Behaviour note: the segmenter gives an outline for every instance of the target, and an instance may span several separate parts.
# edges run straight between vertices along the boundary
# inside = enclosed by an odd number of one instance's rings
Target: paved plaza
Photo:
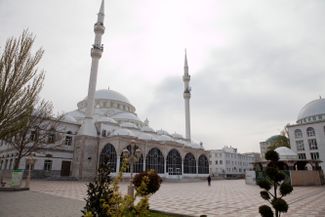
[[[259,196],[260,189],[258,186],[246,185],[244,180],[220,180],[213,181],[210,188],[206,182],[176,183],[164,182],[158,192],[150,198],[150,208],[163,211],[183,214],[191,216],[198,216],[205,214],[210,217],[214,216],[245,217],[258,217],[258,207],[266,202]],[[0,192],[0,216],[13,217],[17,217],[22,216],[27,217],[31,216],[38,217],[56,217],[54,216],[67,217],[80,216],[80,211],[86,202],[82,201],[86,194],[86,182],[58,181],[33,181],[29,192]],[[285,198],[289,204],[289,213],[281,216],[285,217],[325,217],[325,187],[295,187],[293,193]],[[121,183],[121,189],[122,193],[126,193],[126,183]]]

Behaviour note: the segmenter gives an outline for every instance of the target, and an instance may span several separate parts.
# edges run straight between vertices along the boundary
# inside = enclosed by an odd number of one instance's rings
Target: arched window
[[[314,128],[310,127],[308,127],[307,130],[307,135],[308,137],[315,136],[315,132]]]
[[[166,161],[167,165],[166,164],[167,171],[169,175],[178,175],[182,174],[182,161],[181,157],[179,153],[176,149],[173,149],[168,153]]]
[[[302,138],[303,137],[302,132],[300,129],[296,129],[294,132],[295,136],[295,138]]]
[[[133,172],[135,173],[139,173],[143,171],[143,155],[141,154],[140,158],[134,163],[133,168]],[[129,153],[134,155],[135,154],[135,150],[138,149],[138,146],[135,145],[133,150],[131,150],[131,145],[129,145],[125,148],[129,151]],[[120,157],[121,160],[119,161],[121,162],[120,165],[120,169],[121,169],[123,162],[124,158],[123,156],[123,152]],[[127,167],[125,172],[130,172],[130,165],[129,163],[128,167]]]
[[[109,163],[111,166],[111,172],[116,172],[116,170],[117,156],[116,151],[113,145],[112,144],[108,144],[102,149],[100,157],[100,164],[104,162],[105,161],[109,162]]]
[[[201,155],[198,160],[198,173],[201,174],[208,174],[209,172],[209,163],[207,157],[205,155]]]
[[[192,153],[188,153],[185,155],[184,162],[184,174],[196,174],[196,162],[195,158]]]
[[[164,158],[161,152],[158,148],[152,148],[148,153],[146,157],[146,170],[154,169],[157,173],[164,173]]]

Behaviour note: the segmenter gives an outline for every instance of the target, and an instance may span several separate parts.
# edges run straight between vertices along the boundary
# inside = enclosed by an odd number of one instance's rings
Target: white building
[[[111,165],[113,175],[119,171],[123,157],[122,152],[127,149],[132,153],[131,147],[139,149],[141,154],[133,169],[135,173],[154,168],[161,176],[168,178],[196,177],[205,176],[209,173],[209,167],[207,154],[202,145],[192,141],[190,134],[190,102],[191,92],[189,84],[190,80],[186,53],[185,59],[183,80],[184,84],[185,118],[185,127],[186,137],[176,133],[172,134],[162,130],[156,131],[150,127],[147,118],[144,122],[137,116],[135,107],[127,98],[117,91],[108,89],[96,90],[98,66],[103,50],[101,39],[105,31],[104,22],[104,0],[103,0],[98,15],[98,19],[94,26],[95,40],[91,52],[92,62],[89,83],[88,95],[77,104],[77,109],[65,114],[63,119],[50,137],[49,142],[36,153],[36,163],[33,169],[33,175],[41,177],[66,176],[74,177],[78,179],[86,179],[94,177],[99,164],[104,158],[108,158]],[[0,147],[0,170],[9,170],[13,168],[13,162],[16,157],[15,149],[3,143]],[[19,167],[24,169],[26,160],[22,159]],[[130,167],[125,175],[130,175]]]
[[[256,161],[256,155],[259,156],[259,153],[251,153],[243,154],[237,153],[237,149],[230,146],[230,147],[225,146],[224,148],[217,150],[209,150],[209,157],[210,171],[209,171],[212,176],[231,177],[243,177],[246,171],[254,168],[252,163]]]
[[[319,160],[323,161],[320,165],[324,171],[325,166],[324,161],[325,163],[325,99],[321,98],[320,99],[314,100],[306,104],[300,111],[297,118],[296,124],[292,124],[287,126],[291,148],[294,151],[298,153],[298,159],[306,159]]]

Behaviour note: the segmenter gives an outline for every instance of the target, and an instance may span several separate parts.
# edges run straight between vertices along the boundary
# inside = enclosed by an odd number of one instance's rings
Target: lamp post
[[[31,173],[31,169],[33,164],[35,163],[36,159],[34,157],[37,155],[33,152],[31,153],[30,154],[30,155],[26,157],[27,162],[28,166],[28,173],[27,178],[25,183],[25,187],[28,188],[30,187]]]
[[[136,145],[135,141],[131,141],[130,147],[131,145],[131,149],[130,152],[127,148],[123,149],[122,154],[123,152],[123,157],[126,158],[129,164],[130,168],[130,183],[128,187],[128,195],[134,197],[134,186],[132,182],[133,174],[133,170],[134,164],[138,161],[141,156],[141,151]]]

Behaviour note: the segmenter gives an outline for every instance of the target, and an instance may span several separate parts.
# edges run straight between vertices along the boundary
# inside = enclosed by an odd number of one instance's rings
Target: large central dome
[[[131,104],[127,98],[120,93],[116,91],[108,89],[100,89],[102,90],[97,90],[95,93],[95,99],[101,99],[115,101],[123,102],[129,104]]]
[[[298,115],[297,120],[298,123],[315,121],[318,120],[325,119],[321,116],[325,115],[325,99],[321,98],[320,99],[314,100],[306,104],[300,111]]]

